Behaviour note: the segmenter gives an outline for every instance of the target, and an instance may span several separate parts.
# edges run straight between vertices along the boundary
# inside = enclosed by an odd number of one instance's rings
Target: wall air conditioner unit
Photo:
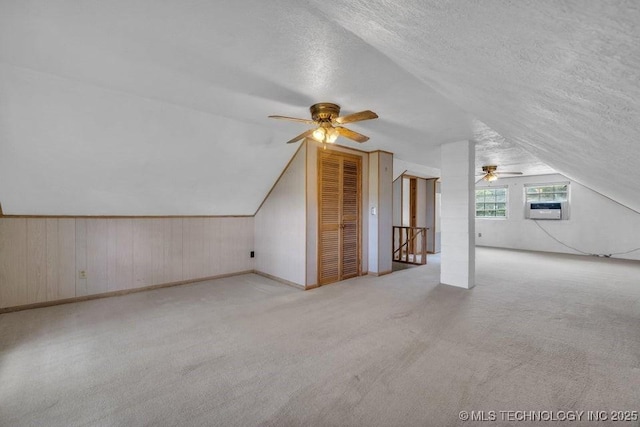
[[[531,219],[557,220],[568,219],[568,212],[566,202],[531,202],[527,203],[526,218]]]

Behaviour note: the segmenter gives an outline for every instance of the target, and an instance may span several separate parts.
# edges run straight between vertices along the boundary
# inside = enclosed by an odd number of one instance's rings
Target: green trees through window
[[[507,187],[494,187],[490,188],[476,189],[475,197],[476,217],[481,218],[506,218],[507,214]]]
[[[565,183],[566,184],[556,184],[534,185],[526,185],[526,202],[562,202],[568,200],[568,188],[569,184]]]

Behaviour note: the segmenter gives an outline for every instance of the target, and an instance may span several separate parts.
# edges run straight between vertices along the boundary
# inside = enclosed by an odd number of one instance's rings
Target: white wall
[[[402,199],[403,195],[402,193],[403,185],[402,187],[403,180],[402,175],[394,180],[392,185],[393,199],[393,226],[402,226],[402,217],[401,219],[402,211]]]
[[[524,184],[537,183],[570,182],[570,219],[553,221],[554,220],[538,221],[539,225],[543,227],[556,238],[568,245],[587,253],[610,254],[640,247],[640,214],[633,211],[561,175],[557,174],[500,179],[492,185],[508,186],[508,218],[503,220],[497,219],[476,219],[476,245],[530,250],[569,253],[579,253],[558,243],[544,233],[533,220],[524,219]],[[614,257],[640,260],[640,251],[624,255],[616,255]],[[488,186],[483,180],[477,187]],[[478,237],[478,233],[482,233],[482,237]]]
[[[0,308],[10,307],[132,289],[154,285],[185,281],[253,270],[253,260],[249,256],[254,244],[254,217],[142,218],[20,218],[0,218]],[[86,271],[86,278],[81,278],[78,271]]]
[[[437,228],[439,221],[439,194],[437,191],[438,184],[435,179],[426,180],[426,214],[425,212],[426,220],[426,226],[430,228],[428,233],[427,250],[432,253],[436,253],[440,251],[440,232]]]
[[[427,220],[427,206],[429,201],[427,199],[427,179],[417,178],[416,181],[416,227],[429,227]]]
[[[401,202],[402,202],[401,208],[402,226],[406,226],[406,227],[410,226],[410,179],[403,176],[402,179],[402,198]]]
[[[427,199],[427,180],[422,178],[416,178],[416,227],[432,227],[427,222],[427,206],[429,202]],[[421,235],[415,239],[416,251],[421,251],[423,236]],[[427,238],[427,245],[431,238],[428,233]]]
[[[256,270],[296,284],[301,286],[305,286],[306,256],[306,201],[305,194],[306,146],[304,142],[255,216],[255,230]]]

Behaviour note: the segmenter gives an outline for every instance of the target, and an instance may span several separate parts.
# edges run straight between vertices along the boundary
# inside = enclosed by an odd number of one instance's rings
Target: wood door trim
[[[417,178],[411,177],[409,180],[409,226],[412,227],[417,227],[417,202],[418,196],[417,191],[418,183]],[[415,255],[416,251],[416,240],[412,238],[414,232],[412,228],[411,235],[412,241],[408,248],[409,253]]]

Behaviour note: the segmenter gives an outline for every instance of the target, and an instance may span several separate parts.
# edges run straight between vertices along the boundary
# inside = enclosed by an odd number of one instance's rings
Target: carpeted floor
[[[514,425],[509,421],[483,422],[459,421],[459,411],[574,410],[587,411],[640,410],[640,262],[477,248],[477,287],[468,291],[438,284],[439,268],[437,257],[430,257],[428,265],[377,278],[363,277],[305,292],[253,275],[247,275],[117,297],[0,315],[0,424],[4,426],[141,426],[190,425],[253,426],[393,426]],[[584,421],[566,425],[603,425]],[[614,423],[637,426],[639,422]],[[544,425],[564,425],[555,421]]]

